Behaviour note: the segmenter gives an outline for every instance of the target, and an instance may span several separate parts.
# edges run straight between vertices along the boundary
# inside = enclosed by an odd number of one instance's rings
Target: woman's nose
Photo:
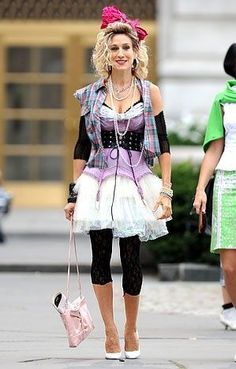
[[[123,58],[124,56],[122,48],[121,47],[118,51],[118,56],[119,58]]]

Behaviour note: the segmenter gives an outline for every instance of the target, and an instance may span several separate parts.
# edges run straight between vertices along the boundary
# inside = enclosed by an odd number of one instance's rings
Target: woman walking
[[[226,289],[234,307],[236,307],[236,239],[235,235],[236,223],[236,163],[235,159],[236,153],[236,57],[236,45],[235,43],[230,46],[227,52],[224,63],[224,67],[227,74],[231,75],[235,79],[227,81],[225,89],[216,96],[214,100],[209,118],[204,144],[205,153],[201,167],[194,203],[194,206],[198,215],[200,211],[205,212],[207,199],[205,191],[206,185],[215,171],[215,180],[213,194],[212,232],[211,237],[211,252],[215,253],[219,253],[224,275]],[[224,318],[224,324],[229,324]],[[227,307],[231,309],[232,305]]]
[[[121,355],[119,336],[113,313],[113,290],[110,266],[113,238],[119,238],[120,254],[123,272],[122,284],[123,288],[126,320],[124,329],[125,355],[127,359],[134,359],[140,356],[140,348],[137,327],[137,320],[140,294],[142,283],[142,273],[139,256],[141,242],[167,235],[166,220],[171,218],[171,201],[173,192],[171,188],[171,169],[169,145],[163,112],[162,100],[158,87],[145,80],[147,73],[148,56],[144,38],[148,35],[136,20],[131,20],[114,6],[103,8],[101,30],[98,34],[93,54],[93,63],[100,79],[94,83],[76,91],[75,96],[80,101],[81,111],[79,137],[74,150],[74,181],[70,186],[70,192],[65,211],[67,219],[73,218],[75,231],[79,233],[89,233],[91,241],[92,253],[91,280],[98,302],[105,329],[105,358],[110,359],[119,359]],[[155,177],[149,168],[154,162],[154,158],[158,156],[162,178]]]

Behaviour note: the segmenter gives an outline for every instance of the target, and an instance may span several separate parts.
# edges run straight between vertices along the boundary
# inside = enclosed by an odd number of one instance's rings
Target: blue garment
[[[0,213],[3,214],[7,214],[9,211],[11,201],[11,197],[9,193],[2,187],[0,187]]]

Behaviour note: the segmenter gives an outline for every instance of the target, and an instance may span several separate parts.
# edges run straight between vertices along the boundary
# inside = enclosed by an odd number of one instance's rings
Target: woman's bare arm
[[[207,151],[204,156],[201,166],[198,183],[196,190],[195,199],[193,205],[196,210],[196,212],[198,215],[201,209],[204,213],[206,210],[206,204],[207,200],[205,190],[205,188],[214,172],[215,169],[219,161],[221,156],[224,149],[224,138],[220,138],[222,139],[215,140],[211,142],[209,147]]]

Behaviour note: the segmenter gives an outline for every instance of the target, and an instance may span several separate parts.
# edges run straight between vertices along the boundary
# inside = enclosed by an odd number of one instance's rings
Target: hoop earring
[[[136,57],[133,61],[132,68],[133,71],[137,69],[139,64],[139,61]]]
[[[112,70],[112,66],[109,64],[107,62],[105,68],[108,73],[110,74]]]

